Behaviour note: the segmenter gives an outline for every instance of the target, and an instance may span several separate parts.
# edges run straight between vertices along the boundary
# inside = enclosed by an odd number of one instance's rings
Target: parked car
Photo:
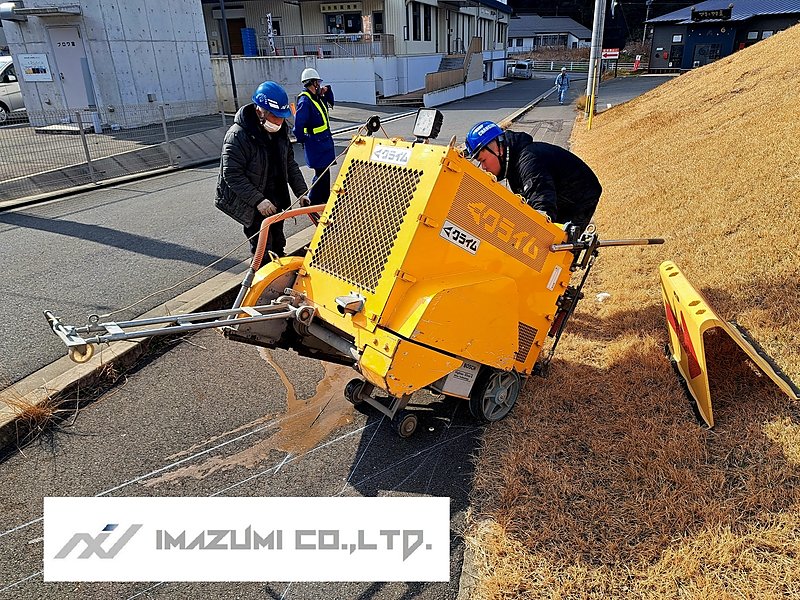
[[[12,111],[19,110],[25,108],[19,84],[13,63],[10,56],[0,56],[0,124],[4,124],[9,120]]]
[[[507,64],[507,77],[529,79],[533,77],[533,65],[531,61],[514,61]]]

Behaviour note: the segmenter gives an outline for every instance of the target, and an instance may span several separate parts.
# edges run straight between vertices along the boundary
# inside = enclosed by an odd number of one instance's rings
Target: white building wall
[[[30,16],[26,22],[4,22],[13,54],[32,53],[46,54],[53,74],[53,82],[20,82],[28,112],[67,110],[64,91],[59,78],[55,53],[47,29],[56,26],[77,27],[84,45],[97,108],[101,111],[103,122],[119,117],[119,113],[109,116],[108,106],[114,112],[123,105],[145,106],[149,109],[156,107],[148,98],[149,93],[155,102],[196,102],[201,115],[208,112],[206,107],[200,109],[199,104],[215,104],[216,96],[200,6],[195,0],[149,0],[139,3],[118,2],[114,0],[80,0],[81,14],[74,16],[43,17]],[[26,0],[25,8],[53,5],[52,0]],[[137,118],[131,115],[126,125],[135,125]],[[142,114],[155,112],[143,109]]]

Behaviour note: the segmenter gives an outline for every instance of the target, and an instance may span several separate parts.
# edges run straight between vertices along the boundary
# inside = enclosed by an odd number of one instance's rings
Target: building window
[[[750,40],[757,40],[759,36],[759,32],[757,31],[749,31],[747,35],[747,39]]]
[[[382,10],[377,12],[373,12],[372,16],[373,18],[373,32],[377,34],[382,34],[384,31],[383,18],[383,14]]]
[[[423,19],[424,41],[431,41],[431,26],[432,20],[431,16],[432,12],[431,10],[431,6],[427,4],[423,6]]]
[[[326,29],[328,34],[361,33],[362,29],[362,19],[360,13],[326,13]]]
[[[412,40],[418,41],[421,40],[420,12],[420,5],[416,2],[411,2],[412,22]]]
[[[518,47],[522,47],[523,43],[523,38],[516,38],[515,41],[515,46]]]

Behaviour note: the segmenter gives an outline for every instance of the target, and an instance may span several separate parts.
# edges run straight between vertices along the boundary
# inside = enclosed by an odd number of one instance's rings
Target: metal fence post
[[[91,181],[96,184],[97,182],[94,169],[93,167],[84,129],[80,111],[76,111],[75,113],[83,146],[88,167]]]
[[[164,106],[159,104],[159,109],[160,111],[163,131],[165,140],[165,144],[169,162],[170,166],[174,166],[171,145],[169,137],[165,114]]]

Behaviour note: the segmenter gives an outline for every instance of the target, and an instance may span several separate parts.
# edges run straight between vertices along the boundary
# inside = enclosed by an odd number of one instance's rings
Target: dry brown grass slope
[[[800,408],[750,367],[737,347],[723,335],[707,336],[716,424],[713,432],[696,425],[678,381],[661,353],[667,336],[656,268],[662,260],[673,259],[726,319],[737,318],[796,381],[800,381],[800,137],[797,95],[800,90],[800,27],[795,27],[716,63],[684,75],[631,102],[597,116],[589,133],[578,123],[572,149],[593,166],[605,187],[596,221],[603,238],[665,236],[664,247],[605,249],[590,279],[588,291],[560,347],[548,380],[531,379],[511,417],[488,428],[476,470],[472,535],[467,539],[476,556],[477,598],[800,598]],[[603,304],[594,300],[599,291],[612,294]]]

